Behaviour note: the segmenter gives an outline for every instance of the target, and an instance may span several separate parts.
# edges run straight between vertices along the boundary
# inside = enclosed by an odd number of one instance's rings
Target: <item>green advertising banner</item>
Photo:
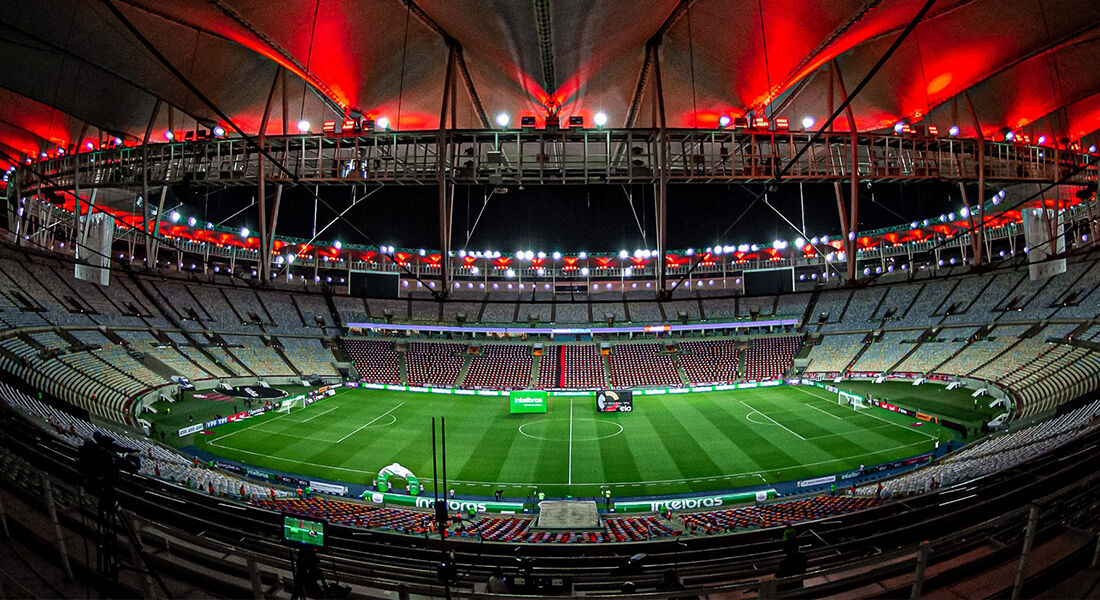
[[[510,391],[510,413],[514,414],[521,413],[546,413],[548,409],[547,394],[546,390],[522,390],[522,391]]]
[[[637,512],[663,512],[667,510],[679,511],[685,510],[713,509],[751,502],[762,501],[776,497],[777,493],[774,489],[727,494],[719,494],[707,496],[682,498],[658,498],[640,501],[623,501],[614,503],[615,510],[620,513]]]
[[[521,513],[524,505],[520,502],[506,502],[480,501],[456,499],[447,499],[448,509],[453,512],[468,512],[471,508],[478,512],[509,513]],[[369,491],[362,495],[363,499],[376,504],[407,506],[425,509],[432,509],[434,500],[429,496],[412,496],[401,494],[374,492]]]

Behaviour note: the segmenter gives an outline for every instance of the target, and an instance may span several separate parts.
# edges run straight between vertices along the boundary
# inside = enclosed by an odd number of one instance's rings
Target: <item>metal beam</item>
[[[984,206],[985,202],[985,149],[984,136],[977,116],[968,92],[963,92],[973,124],[979,140],[977,151],[977,164],[978,196],[977,201],[979,213],[978,220],[978,226],[971,237],[974,245],[974,266],[981,266],[983,259],[982,253],[985,230]]]
[[[836,77],[836,82],[844,104],[851,136],[850,145],[851,149],[849,171],[850,193],[849,225],[844,229],[845,245],[845,252],[847,267],[847,277],[849,282],[856,280],[856,259],[857,259],[855,234],[858,230],[858,134],[852,108],[839,66],[834,59],[833,73]]]
[[[654,33],[648,39],[645,45],[645,54],[643,60],[624,124],[625,129],[634,127],[638,111],[647,86],[649,74],[652,67],[652,55],[650,47],[660,45],[666,32],[686,13],[696,0],[681,0],[673,9]]]
[[[654,104],[657,110],[659,131],[657,140],[658,170],[658,180],[656,184],[655,204],[656,202],[655,218],[657,250],[658,255],[656,268],[657,276],[657,294],[664,296],[667,291],[665,252],[667,248],[667,190],[670,168],[669,152],[670,148],[667,127],[663,87],[660,66],[659,45],[651,45],[656,95]]]
[[[553,96],[557,89],[554,58],[550,10],[550,0],[533,0],[536,31],[543,73],[544,90],[548,95]]]
[[[148,156],[149,142],[152,132],[162,101],[158,98],[152,112],[143,138],[142,147],[142,229],[144,236],[143,240],[147,259],[155,249],[151,242],[153,238],[149,233],[149,219],[150,215],[149,206],[149,179]]]
[[[449,107],[453,110],[454,73],[456,64],[457,46],[451,45],[449,53],[445,73],[436,149],[439,210],[440,248],[442,254],[440,279],[442,289],[433,295],[446,296],[449,292],[450,281],[449,260],[451,241],[451,212],[447,173],[449,145],[447,137]]]
[[[443,38],[448,47],[457,47],[458,57],[458,66],[462,75],[466,89],[474,109],[484,128],[489,129],[492,125],[485,112],[478,92],[470,74],[464,56],[463,47],[461,43],[421,9],[413,0],[399,0],[419,21]]]
[[[261,285],[268,285],[270,281],[271,250],[273,241],[268,231],[266,205],[266,169],[264,153],[261,151],[265,148],[266,140],[266,132],[277,87],[280,81],[283,70],[280,66],[276,71],[269,92],[261,120],[258,137],[258,144],[261,150],[258,156],[258,166],[257,197],[260,245],[259,250],[260,258],[258,268]],[[284,111],[284,128],[286,125],[286,116]],[[284,102],[286,87],[284,84]]]

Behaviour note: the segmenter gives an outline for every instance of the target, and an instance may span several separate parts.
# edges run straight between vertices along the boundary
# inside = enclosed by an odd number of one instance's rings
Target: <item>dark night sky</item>
[[[653,186],[594,185],[590,186],[533,186],[493,195],[467,246],[476,250],[608,251],[654,246]],[[673,185],[669,187],[669,248],[705,247],[719,240],[725,244],[768,243],[776,239],[792,240],[799,235],[760,200],[744,213],[762,185]],[[322,240],[438,248],[438,191],[434,186],[393,186],[382,189],[345,214],[369,239],[340,220],[318,238]],[[904,223],[958,209],[962,204],[957,186],[945,183],[881,183],[872,189],[860,184],[860,230],[865,230]],[[186,215],[208,211],[207,221],[220,222],[253,201],[255,190],[243,189],[214,192],[176,189],[186,206],[180,210]],[[840,234],[833,184],[806,184],[803,189],[808,236]],[[312,232],[313,198],[300,188],[284,191],[278,234],[309,238]],[[488,187],[457,187],[454,214],[453,248],[461,249],[481,207]],[[797,225],[801,222],[800,185],[791,183],[769,195],[770,203]],[[337,212],[349,206],[352,197],[349,187],[321,188],[321,195]],[[225,223],[257,230],[255,207]],[[625,192],[631,191],[637,216],[648,234],[644,244]],[[318,230],[336,215],[322,205],[318,217]],[[364,194],[363,186],[355,194]]]

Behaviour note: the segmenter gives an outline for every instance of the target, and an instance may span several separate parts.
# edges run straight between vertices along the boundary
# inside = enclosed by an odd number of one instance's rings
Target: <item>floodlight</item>
[[[502,128],[506,128],[510,121],[509,114],[502,112],[496,115],[496,123]]]
[[[593,121],[597,127],[602,127],[606,125],[608,121],[608,117],[605,113],[601,111],[596,113],[593,117]]]
[[[954,137],[958,135],[960,131],[959,127],[956,125],[952,125],[949,129],[948,133],[952,137]]]
[[[212,132],[215,137],[220,138],[225,136],[225,130],[222,126],[218,125],[213,128]]]
[[[174,134],[175,133],[170,130],[166,130],[163,135],[164,135],[165,140],[170,141],[174,140]]]
[[[310,130],[310,126],[311,126],[309,121],[305,119],[300,119],[297,124],[298,131],[301,133],[308,133]]]
[[[808,130],[813,128],[816,122],[813,116],[805,116],[802,120],[802,125],[804,129]]]
[[[730,124],[731,120],[728,115],[722,115],[719,119],[719,123],[720,127],[726,127]]]
[[[170,214],[170,218],[172,223],[178,223],[181,217],[180,213],[177,211],[173,210]]]
[[[243,239],[248,237],[250,232],[248,228],[243,226],[240,230],[240,235]]]
[[[378,129],[383,130],[389,130],[390,126],[390,123],[387,117],[382,116],[376,119],[376,125]]]

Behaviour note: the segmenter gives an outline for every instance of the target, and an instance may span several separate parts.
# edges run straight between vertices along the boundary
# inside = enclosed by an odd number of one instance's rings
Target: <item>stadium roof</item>
[[[210,0],[205,1],[109,0],[199,89],[248,132],[256,132],[280,65],[288,70],[286,98],[277,90],[268,131],[293,130],[300,117],[319,123],[349,109],[387,118],[396,129],[437,128],[450,41],[461,50],[458,126],[473,128],[489,127],[496,113],[542,115],[547,97],[558,99],[564,116],[605,112],[613,125],[651,126],[655,73],[646,64],[647,44],[658,45],[667,119],[675,127],[714,127],[721,115],[739,116],[751,110],[800,122],[807,115],[821,123],[842,97],[830,73],[837,70],[850,90],[868,71],[921,8],[923,1],[907,0],[622,0],[591,2],[584,0]],[[905,117],[945,129],[956,123],[967,137],[976,134],[967,96],[987,137],[1008,127],[1038,136],[1095,142],[1100,119],[1100,3],[1086,0],[940,0],[853,103],[858,129],[884,130]],[[216,115],[139,43],[105,3],[83,0],[6,1],[0,26],[0,149],[13,156],[74,147],[102,135],[118,135],[131,142],[140,142],[160,100],[152,130],[158,141],[166,129],[185,130],[218,122]],[[639,96],[644,71],[647,90]]]

